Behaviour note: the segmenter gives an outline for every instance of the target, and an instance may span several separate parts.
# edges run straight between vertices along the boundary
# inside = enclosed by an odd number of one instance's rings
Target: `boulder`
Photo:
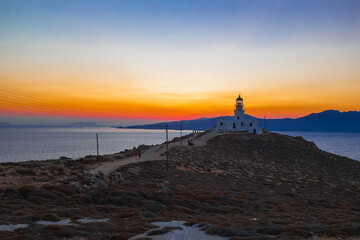
[[[117,172],[115,173],[109,177],[109,179],[110,183],[115,184],[121,184],[125,182],[124,178],[122,177],[121,173]]]
[[[140,168],[132,167],[134,168],[129,168],[127,171],[128,174],[132,174],[137,176],[137,174],[138,176],[141,170]]]

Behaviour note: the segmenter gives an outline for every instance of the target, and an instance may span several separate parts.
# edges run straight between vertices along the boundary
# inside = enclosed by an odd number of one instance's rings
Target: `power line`
[[[30,97],[31,96],[17,94],[13,92],[8,91],[0,90],[1,94],[6,94],[7,96],[19,98],[28,99],[34,102],[42,104],[46,104],[52,106],[67,108],[70,106],[62,104],[61,103],[55,102],[48,100],[43,100],[38,98]],[[101,112],[97,112],[91,111],[92,112],[81,110],[76,110],[66,109],[65,111],[71,112],[76,114],[81,113],[89,116],[93,116],[93,114],[102,114]],[[109,117],[116,118],[120,118],[117,116],[112,114],[106,113]],[[20,104],[23,102],[19,102]]]
[[[82,120],[98,120],[105,121],[116,125],[117,121],[113,121],[106,119],[93,116],[88,116],[86,117],[82,116],[78,116],[70,115],[69,112],[64,111],[60,110],[54,110],[48,111],[50,110],[46,109],[40,107],[34,106],[27,104],[25,108],[27,110],[34,111],[42,113],[47,114],[53,113],[59,116],[64,117]],[[6,102],[14,103],[13,101],[9,100],[2,100]],[[21,105],[24,106],[24,104]]]
[[[2,101],[6,102],[11,103],[20,107],[26,106],[27,109],[32,110],[38,111],[44,113],[49,113],[47,114],[53,113],[64,116],[73,118],[84,119],[98,119],[104,121],[116,123],[118,121],[112,121],[107,118],[102,118],[93,115],[96,114],[104,114],[97,112],[92,112],[80,110],[75,110],[67,109],[70,106],[55,102],[53,102],[48,100],[44,100],[32,97],[25,95],[21,95],[10,91],[0,90]],[[112,114],[106,113],[110,118],[120,118]],[[31,103],[26,103],[15,99],[21,99],[25,100]],[[52,106],[57,108],[53,109],[48,109]],[[42,104],[46,106],[38,105]],[[65,107],[66,109],[60,109]]]

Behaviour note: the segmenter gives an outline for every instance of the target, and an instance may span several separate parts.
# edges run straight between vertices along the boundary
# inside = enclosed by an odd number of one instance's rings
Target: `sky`
[[[255,0],[251,1],[223,0],[219,1],[211,0],[175,0],[153,1],[149,0],[109,1],[79,0],[75,1],[57,0],[0,0],[0,122],[10,122],[16,124],[34,124],[59,123],[89,120],[105,123],[123,125],[226,115],[232,115],[236,98],[240,92],[244,100],[245,112],[255,117],[280,118],[288,117],[294,118],[329,109],[344,111],[360,111],[360,1],[356,0],[310,0]]]

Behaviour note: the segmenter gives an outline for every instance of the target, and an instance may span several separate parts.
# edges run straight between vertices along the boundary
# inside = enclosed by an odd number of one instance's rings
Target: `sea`
[[[0,128],[0,162],[14,162],[34,160],[38,160],[57,159],[63,156],[74,159],[97,154],[97,147],[96,134],[98,134],[99,155],[116,153],[127,149],[131,149],[142,144],[149,145],[153,145],[162,143],[166,141],[166,130],[160,130],[128,129],[122,129],[107,127],[98,128],[94,127],[82,128]],[[193,131],[185,131],[168,130],[168,140],[170,140],[181,135],[186,135]]]
[[[359,161],[360,161],[360,133],[350,133],[328,132],[298,132],[284,131],[280,131],[276,132],[284,135],[295,136],[302,136],[305,140],[313,142],[322,150],[335,154],[353,159]]]
[[[151,145],[163,143],[166,139],[166,134],[165,130],[125,129],[120,129],[107,127],[97,128],[92,127],[90,128],[0,128],[0,162],[16,162],[34,160],[38,160],[57,159],[63,156],[76,159],[90,155],[96,155],[97,149],[96,135],[98,133],[99,155],[110,154],[133,148],[142,144]],[[336,154],[354,159],[360,162],[360,133],[340,133],[306,132],[277,132],[279,133],[292,136],[301,136],[308,141],[312,141],[321,149]],[[173,130],[169,130],[168,137],[170,140],[181,135],[179,131]],[[193,132],[184,130],[181,134],[185,135]]]

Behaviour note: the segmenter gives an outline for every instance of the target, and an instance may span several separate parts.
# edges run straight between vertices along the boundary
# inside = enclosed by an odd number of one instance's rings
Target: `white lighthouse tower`
[[[243,119],[244,117],[244,111],[243,107],[244,107],[243,103],[243,99],[241,98],[240,93],[237,99],[236,98],[236,103],[234,112],[234,116],[235,120]]]
[[[262,133],[262,129],[258,127],[258,122],[256,119],[249,117],[245,118],[243,99],[242,98],[239,93],[238,99],[237,97],[235,106],[234,115],[234,116],[232,120],[227,117],[218,117],[217,119],[217,123],[215,129],[216,130],[221,132],[225,131],[226,132],[238,131],[243,132],[247,132],[255,134],[260,134]]]

